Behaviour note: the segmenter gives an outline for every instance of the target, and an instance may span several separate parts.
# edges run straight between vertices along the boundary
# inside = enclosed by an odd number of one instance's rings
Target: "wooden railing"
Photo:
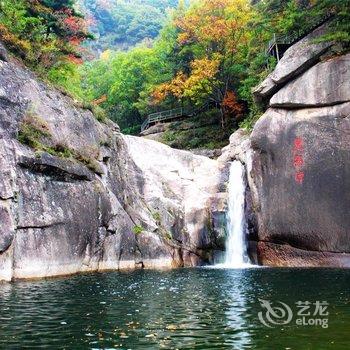
[[[193,109],[185,108],[180,107],[182,108],[177,108],[169,110],[159,112],[155,113],[149,115],[144,122],[141,127],[141,132],[145,130],[152,125],[161,122],[169,121],[178,118],[187,116],[188,117],[195,115],[197,111]]]
[[[211,105],[210,103],[206,103],[198,108],[184,108],[182,107],[163,111],[155,113],[148,115],[148,116],[141,126],[141,132],[142,132],[151,126],[157,123],[162,122],[170,121],[178,118],[185,117],[192,117],[208,109]]]
[[[310,33],[332,18],[334,15],[334,11],[330,10],[323,16],[309,26],[305,29],[295,31],[288,35],[279,35],[273,34],[273,38],[269,42],[267,46],[266,53],[271,55],[272,49],[278,45],[285,45],[290,46],[302,39]],[[280,57],[277,57],[278,61]]]

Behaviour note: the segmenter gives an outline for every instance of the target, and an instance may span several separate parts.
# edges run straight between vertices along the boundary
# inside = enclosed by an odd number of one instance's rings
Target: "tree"
[[[135,0],[131,1],[123,0],[103,0],[79,0],[80,6],[90,19],[90,29],[100,40],[91,42],[90,47],[94,50],[96,55],[108,49],[118,49],[127,50],[144,41],[151,41],[157,37],[163,26],[166,21],[168,10],[176,7],[178,0]]]
[[[333,41],[338,43],[343,46],[345,51],[349,51],[350,45],[350,0],[318,0],[315,5],[313,12],[313,16],[322,16],[326,13],[333,13],[333,20],[331,21],[328,33],[323,37],[323,41]]]
[[[154,95],[159,102],[171,94],[179,99],[186,98],[196,104],[201,104],[205,101],[211,101],[220,107],[223,127],[229,110],[224,108],[223,102],[229,91],[233,92],[238,89],[238,84],[244,63],[244,48],[250,44],[251,34],[249,30],[249,23],[252,19],[254,12],[248,0],[204,0],[192,6],[184,15],[176,16],[174,22],[179,31],[177,42],[182,49],[182,54],[187,53],[188,62],[184,62],[183,67],[176,72],[173,80],[162,84],[154,90]]]
[[[81,57],[80,49],[80,45],[83,40],[91,37],[87,30],[83,17],[74,10],[74,0],[30,0],[26,1],[22,0],[4,0],[0,2],[0,32],[2,40],[14,51],[23,57],[28,63],[37,65],[39,63],[48,69],[62,59],[67,59],[75,60]]]

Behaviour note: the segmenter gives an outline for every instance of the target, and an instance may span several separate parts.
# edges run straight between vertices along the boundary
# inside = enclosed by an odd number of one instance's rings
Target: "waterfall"
[[[228,190],[228,201],[227,222],[227,229],[228,235],[226,243],[226,250],[224,266],[230,268],[242,268],[250,265],[247,252],[246,239],[246,235],[247,225],[245,215],[245,191],[246,187],[244,166],[238,161],[233,161],[230,170]]]

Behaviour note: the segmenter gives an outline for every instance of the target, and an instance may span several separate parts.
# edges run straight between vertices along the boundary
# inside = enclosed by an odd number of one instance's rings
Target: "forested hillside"
[[[81,10],[86,16],[89,24],[89,28],[94,35],[96,39],[88,45],[96,55],[108,49],[120,49],[125,50],[141,42],[147,44],[158,35],[166,19],[168,10],[177,7],[178,0],[79,0],[78,3]]]
[[[266,53],[268,43],[274,35],[294,35],[302,32],[327,15],[332,15],[328,31],[320,40],[332,40],[338,43],[336,54],[349,49],[350,37],[350,27],[349,0],[271,0],[252,3],[248,0],[200,0],[191,2],[190,6],[184,1],[180,1],[175,10],[165,10],[176,5],[177,1],[162,0],[112,1],[84,0],[90,14],[84,19],[75,0],[37,0],[2,0],[0,4],[0,33],[2,42],[17,56],[42,76],[73,95],[82,105],[94,110],[99,119],[107,117],[119,123],[124,132],[137,134],[143,121],[150,113],[178,107],[201,110],[186,128],[186,132],[181,134],[176,128],[167,133],[163,141],[180,148],[221,147],[231,133],[239,126],[250,128],[261,113],[263,106],[259,106],[253,101],[252,90],[274,67],[276,59]],[[83,61],[88,55],[89,42],[99,50],[104,50],[97,59]],[[155,38],[153,42],[146,42],[121,52],[115,48],[132,46],[147,38]],[[89,27],[95,32],[95,41],[89,31]]]
[[[273,34],[282,35],[298,33],[323,17],[330,9],[337,14],[327,37],[345,44],[349,42],[348,5],[349,1],[281,1],[273,0],[252,5],[248,0],[204,0],[195,2],[188,8],[180,6],[171,15],[152,47],[144,46],[135,48],[123,53],[110,51],[105,52],[100,59],[86,64],[83,68],[83,79],[85,92],[91,100],[99,100],[103,95],[104,99],[101,105],[111,118],[117,121],[126,132],[138,132],[141,124],[147,114],[180,106],[198,109],[208,104],[209,110],[196,118],[195,123],[205,124],[208,119],[215,119],[219,129],[214,130],[214,135],[230,134],[239,124],[249,128],[261,111],[252,98],[251,89],[269,73],[275,64],[275,59],[266,53],[266,47]],[[184,147],[196,147],[207,146],[209,136],[213,128],[202,130],[199,142],[189,144]],[[178,136],[176,131],[167,135],[168,141],[175,140]],[[193,133],[189,133],[188,139],[199,137]]]

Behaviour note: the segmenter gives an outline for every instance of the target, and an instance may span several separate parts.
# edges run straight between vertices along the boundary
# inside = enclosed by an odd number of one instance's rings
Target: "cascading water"
[[[247,252],[245,235],[246,236],[247,225],[245,215],[245,191],[246,187],[244,166],[238,161],[233,161],[230,170],[228,192],[229,196],[228,198],[227,227],[228,237],[226,243],[226,250],[224,266],[228,268],[241,268],[250,266],[249,258]]]

